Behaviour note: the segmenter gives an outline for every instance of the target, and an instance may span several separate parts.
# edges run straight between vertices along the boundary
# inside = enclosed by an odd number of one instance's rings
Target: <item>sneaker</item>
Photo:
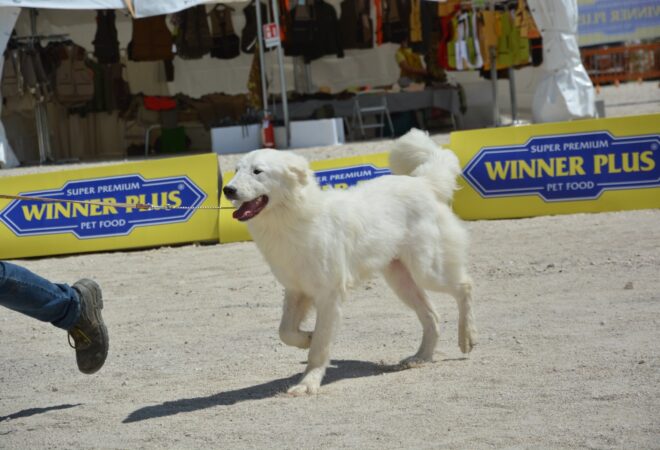
[[[101,312],[103,305],[101,289],[95,281],[87,279],[81,279],[72,286],[79,294],[81,314],[77,323],[68,331],[69,343],[76,351],[76,359],[79,370],[87,375],[97,372],[103,365],[107,356],[109,344],[107,329],[102,319]]]

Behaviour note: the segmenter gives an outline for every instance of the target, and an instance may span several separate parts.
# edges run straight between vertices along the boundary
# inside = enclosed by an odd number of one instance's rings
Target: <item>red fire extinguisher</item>
[[[262,121],[262,141],[264,148],[275,148],[274,132],[274,128],[272,118],[270,114],[266,113]]]

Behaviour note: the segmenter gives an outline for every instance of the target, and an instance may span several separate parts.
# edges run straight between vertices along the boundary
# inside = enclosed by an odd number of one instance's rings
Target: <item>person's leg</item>
[[[79,370],[84,373],[91,374],[99,370],[103,365],[107,356],[109,342],[107,329],[101,315],[103,304],[101,288],[93,280],[85,279],[79,280],[72,286],[53,283],[20,266],[0,261],[0,305],[42,321],[50,322],[57,327],[67,330],[70,337],[73,341],[71,345],[76,351],[76,358]]]
[[[66,284],[56,284],[20,266],[11,263],[0,261],[0,305],[42,321],[49,322],[57,327],[68,330],[79,320],[81,310],[79,298],[75,290]]]

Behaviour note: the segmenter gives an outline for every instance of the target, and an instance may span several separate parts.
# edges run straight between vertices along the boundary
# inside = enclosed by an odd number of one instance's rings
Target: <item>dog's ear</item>
[[[309,166],[308,161],[301,157],[292,158],[287,167],[287,170],[298,183],[303,186],[308,184],[310,175]]]

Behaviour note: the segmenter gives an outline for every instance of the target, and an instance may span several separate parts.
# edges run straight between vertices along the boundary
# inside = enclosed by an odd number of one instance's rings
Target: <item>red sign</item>
[[[279,45],[280,41],[280,35],[278,27],[276,23],[269,23],[263,25],[263,30],[265,45],[268,49]]]

